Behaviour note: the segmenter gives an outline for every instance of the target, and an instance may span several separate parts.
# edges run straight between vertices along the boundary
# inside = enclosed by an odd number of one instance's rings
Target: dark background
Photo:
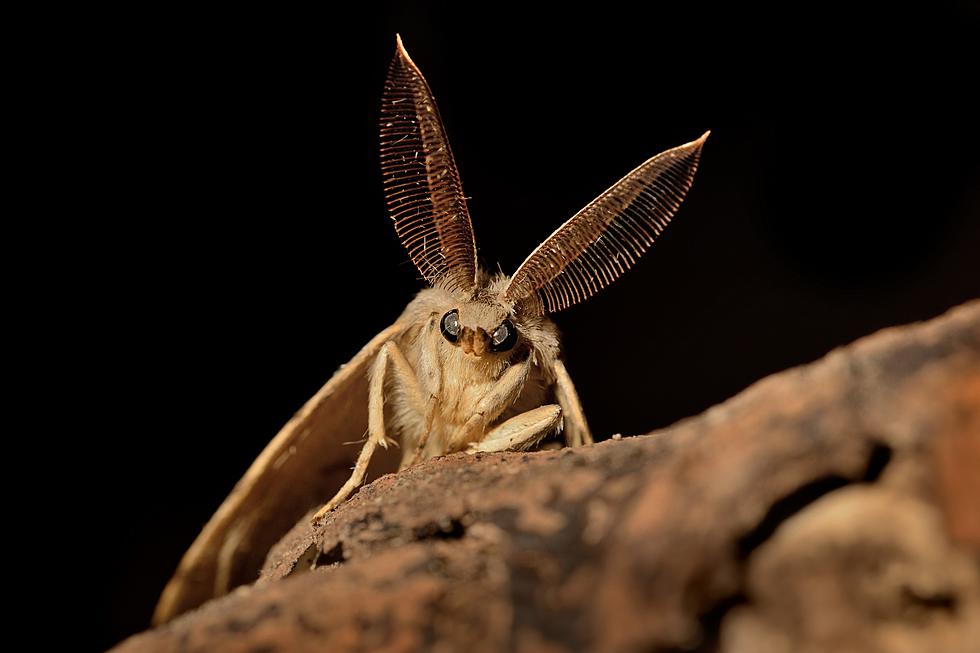
[[[368,339],[393,320],[421,285],[386,216],[376,155],[379,95],[398,31],[440,101],[470,205],[482,263],[510,272],[554,228],[646,157],[712,130],[693,189],[671,227],[638,267],[597,297],[558,315],[569,367],[596,435],[641,433],[698,413],[767,375],[807,361],[883,327],[932,317],[980,293],[980,198],[976,87],[977,10],[967,2],[878,10],[820,4],[787,9],[649,7],[644,13],[605,2],[580,12],[513,5],[371,5],[353,13],[164,13],[97,17],[60,64],[60,165],[73,179],[61,191],[82,218],[59,234],[70,266],[59,305],[66,357],[58,377],[81,397],[64,448],[79,475],[67,488],[77,526],[72,557],[85,626],[77,648],[101,649],[146,626],[158,592],[201,527],[262,447],[301,404]]]

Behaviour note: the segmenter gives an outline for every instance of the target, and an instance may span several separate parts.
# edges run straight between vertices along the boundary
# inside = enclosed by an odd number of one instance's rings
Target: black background
[[[648,6],[642,14],[626,6],[598,2],[588,10],[501,5],[370,5],[352,13],[334,7],[311,13],[172,13],[98,16],[61,64],[60,165],[73,176],[65,197],[84,217],[60,234],[71,246],[60,309],[65,356],[58,378],[82,398],[64,447],[80,476],[67,488],[81,529],[73,548],[86,623],[80,648],[102,649],[145,626],[158,593],[199,529],[271,436],[338,366],[395,317],[421,285],[386,216],[377,161],[377,104],[398,31],[440,102],[470,204],[481,262],[510,272],[555,227],[646,157],[712,130],[693,189],[668,231],[637,268],[595,298],[558,315],[569,367],[596,435],[641,433],[698,413],[768,374],[802,363],[883,327],[932,317],[980,293],[980,189],[977,166],[976,9],[966,2],[874,10],[818,3],[773,9]]]

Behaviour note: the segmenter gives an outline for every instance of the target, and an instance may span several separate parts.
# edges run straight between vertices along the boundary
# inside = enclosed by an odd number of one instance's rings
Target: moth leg
[[[555,404],[550,404],[524,412],[509,419],[495,427],[480,441],[471,445],[470,452],[493,452],[509,450],[523,450],[532,446],[555,429],[560,427],[562,411],[561,407]]]
[[[322,507],[316,513],[313,518],[314,525],[320,521],[328,512],[348,498],[353,491],[362,483],[372,456],[379,442],[373,437],[369,436],[367,441],[362,448],[350,477],[332,498]]]
[[[384,420],[384,391],[390,363],[394,372],[391,376],[396,391],[403,393],[413,408],[425,414],[425,403],[416,376],[395,342],[389,341],[383,345],[371,367],[369,374],[368,407],[368,437],[359,454],[351,475],[340,489],[313,517],[314,522],[319,521],[331,510],[345,500],[363,483],[370,462],[377,445],[387,449],[389,444],[394,442],[386,436]]]
[[[481,439],[488,424],[499,416],[509,406],[515,401],[523,388],[530,369],[530,358],[522,362],[509,367],[486,395],[480,400],[474,413],[460,429],[450,439],[448,451],[459,451],[466,445]]]
[[[369,433],[379,438],[379,444],[384,448],[392,441],[385,436],[384,419],[384,389],[386,382],[390,379],[389,387],[392,392],[397,393],[407,400],[412,410],[419,415],[426,415],[431,411],[425,399],[415,372],[395,342],[388,342],[382,349],[378,357],[384,357],[377,370],[372,370],[372,377],[380,376],[376,391],[369,392]],[[406,453],[410,447],[406,447]]]
[[[426,387],[435,389],[429,397],[428,405],[424,413],[420,411],[425,417],[424,421],[425,425],[415,444],[414,453],[405,442],[404,455],[400,465],[400,470],[412,466],[420,462],[424,457],[426,447],[431,436],[439,396],[442,389],[442,374],[439,351],[439,342],[434,339],[427,339],[427,346],[422,347],[419,363],[419,368],[425,376]],[[428,320],[428,326],[429,330],[436,329],[440,318],[437,313],[433,313]]]
[[[562,361],[558,360],[553,364],[556,377],[556,397],[564,415],[564,430],[565,440],[568,447],[574,447],[594,443],[593,439],[574,385]]]
[[[414,465],[421,461],[425,449],[431,433],[435,414],[435,398],[434,396],[426,413],[424,430],[421,433],[411,455],[407,446],[399,470],[403,469]]]

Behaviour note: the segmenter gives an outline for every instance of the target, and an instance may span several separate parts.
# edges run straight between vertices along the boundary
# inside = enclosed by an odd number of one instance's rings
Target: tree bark
[[[271,552],[259,581],[160,628],[131,638],[115,651],[583,651],[613,652],[695,650],[741,653],[922,651],[977,652],[980,633],[980,303],[976,300],[930,322],[882,331],[806,365],[767,378],[703,414],[651,434],[558,451],[448,456],[373,481],[314,530],[305,518]]]

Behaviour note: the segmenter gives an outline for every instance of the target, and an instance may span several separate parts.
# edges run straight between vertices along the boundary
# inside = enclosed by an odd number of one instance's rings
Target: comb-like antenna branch
[[[396,53],[390,66],[383,95],[380,121],[381,145],[381,165],[388,208],[398,236],[419,271],[430,283],[443,282],[450,289],[469,290],[474,287],[476,274],[476,252],[471,223],[456,166],[434,98],[426,81],[397,36]]]
[[[611,283],[636,262],[662,232],[678,208],[693,181],[702,147],[710,132],[706,132],[699,139],[666,151],[649,159],[612,186],[560,227],[529,255],[515,273],[505,291],[505,298],[516,303],[537,295],[541,311],[553,313],[584,300]]]

